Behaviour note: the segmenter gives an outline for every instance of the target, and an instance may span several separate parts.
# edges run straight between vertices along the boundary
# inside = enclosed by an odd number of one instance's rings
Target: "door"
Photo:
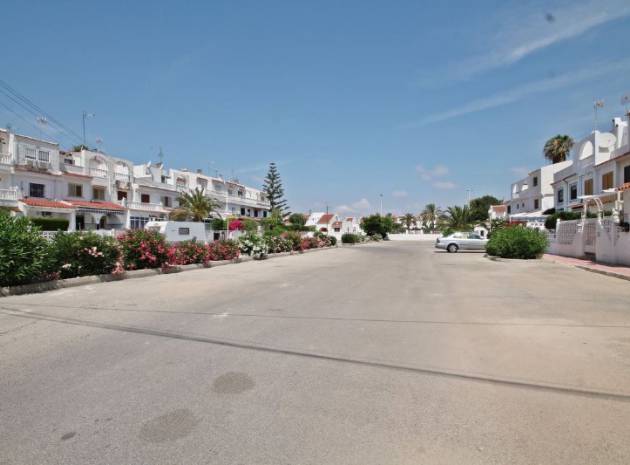
[[[583,231],[584,237],[584,250],[585,254],[595,254],[596,238],[596,220],[587,220],[584,225]]]
[[[84,217],[83,215],[77,215],[76,217],[75,224],[76,230],[81,231],[79,230],[84,230],[85,226],[85,222]]]
[[[468,246],[467,248],[473,250],[481,250],[485,247],[485,243],[479,235],[475,233],[470,233],[468,236],[467,242]]]

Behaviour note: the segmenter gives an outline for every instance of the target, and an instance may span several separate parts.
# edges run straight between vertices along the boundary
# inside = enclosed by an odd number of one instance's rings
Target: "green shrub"
[[[488,242],[486,249],[488,254],[505,258],[511,258],[528,259],[539,258],[546,250],[548,243],[546,233],[519,225],[496,230]]]
[[[211,229],[215,231],[226,230],[228,229],[226,220],[219,218],[213,218],[211,222]]]
[[[148,268],[157,268],[168,264],[169,260],[168,247],[165,242],[164,236],[157,232],[153,231],[138,229],[140,230],[131,230],[119,235],[118,240],[120,245],[125,268],[130,270]]]
[[[388,233],[392,232],[394,225],[393,219],[390,215],[384,216],[378,214],[365,217],[361,220],[361,226],[362,228],[368,236],[372,236],[378,233],[381,237],[386,238]]]
[[[43,231],[66,231],[69,225],[69,221],[67,219],[59,218],[39,217],[29,218],[33,224],[37,226]]]
[[[291,250],[295,251],[299,251],[301,247],[301,235],[299,232],[295,231],[288,231],[282,234],[282,236],[289,242],[291,246]]]
[[[562,212],[557,212],[548,216],[545,221],[545,228],[549,230],[555,230],[556,226],[557,219],[560,219],[562,221],[581,219],[581,213],[577,212],[565,211],[560,211]]]
[[[59,272],[61,277],[64,278],[111,273],[115,268],[120,256],[120,251],[117,243],[113,238],[100,236],[94,233],[64,232],[59,232],[54,237],[50,245],[51,269]]]
[[[0,213],[0,286],[7,286],[23,284],[45,280],[50,269],[50,257],[49,253],[50,247],[48,241],[41,236],[39,228],[35,226],[26,217],[12,217],[5,213]]]
[[[337,242],[337,238],[334,236],[328,236],[328,239],[330,243],[330,246],[336,246]]]
[[[353,244],[361,242],[361,239],[359,235],[351,233],[344,233],[341,238],[341,242],[344,244]]]

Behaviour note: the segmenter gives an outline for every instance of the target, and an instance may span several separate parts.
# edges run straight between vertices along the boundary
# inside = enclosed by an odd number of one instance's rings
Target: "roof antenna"
[[[164,154],[161,146],[160,145],[159,150],[158,157],[160,161],[160,164],[163,164]]]

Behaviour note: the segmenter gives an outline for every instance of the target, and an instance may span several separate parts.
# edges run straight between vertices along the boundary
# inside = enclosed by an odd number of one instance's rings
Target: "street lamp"
[[[598,109],[604,107],[604,100],[595,100],[593,104],[594,112],[594,126],[595,124],[594,130],[598,130]]]
[[[383,193],[379,194],[380,198],[380,216],[383,216]]]

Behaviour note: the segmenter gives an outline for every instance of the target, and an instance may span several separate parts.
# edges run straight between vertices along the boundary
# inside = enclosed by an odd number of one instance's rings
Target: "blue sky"
[[[299,2],[168,2],[156,1],[112,2],[14,2],[3,11],[1,78],[80,134],[82,110],[95,113],[86,130],[90,144],[101,138],[104,151],[139,162],[155,160],[161,146],[168,166],[237,175],[245,183],[259,185],[270,160],[278,163],[292,211],[320,210],[325,206],[343,213],[376,211],[382,192],[385,211],[417,212],[429,201],[442,206],[465,203],[468,188],[476,195],[507,196],[510,182],[543,162],[541,148],[548,137],[562,132],[580,138],[593,128],[593,98],[604,99],[607,105],[599,112],[602,129],[611,117],[623,113],[619,97],[630,92],[630,2],[623,0],[430,2],[402,1],[390,2],[341,1]],[[0,126],[9,123],[20,132],[37,135],[34,119],[0,93]],[[75,141],[46,127],[44,131],[67,146]],[[12,114],[6,106],[21,114],[25,121]]]

